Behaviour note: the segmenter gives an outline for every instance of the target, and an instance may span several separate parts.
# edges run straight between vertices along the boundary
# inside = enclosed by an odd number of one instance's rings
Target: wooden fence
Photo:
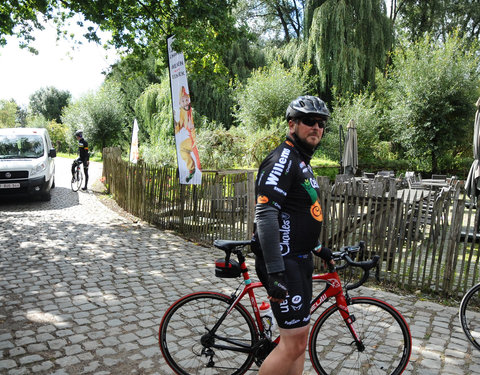
[[[321,242],[333,248],[364,240],[367,245],[367,257],[377,253],[381,257],[380,274],[381,280],[405,289],[439,293],[445,296],[461,296],[468,288],[479,280],[479,245],[480,241],[479,216],[475,207],[464,194],[460,185],[443,190],[424,190],[398,189],[391,179],[380,179],[369,184],[354,180],[330,182],[328,178],[319,177],[318,182],[322,193],[320,198],[324,214],[324,223],[320,237]],[[110,148],[103,151],[103,172],[106,186],[122,208],[140,218],[161,228],[174,230],[193,240],[209,244],[216,238],[233,239],[247,239],[251,237],[254,213],[254,183],[255,173],[251,171],[238,172],[204,171],[201,185],[180,185],[176,169],[155,167],[143,164],[135,165],[122,160],[118,149]]]

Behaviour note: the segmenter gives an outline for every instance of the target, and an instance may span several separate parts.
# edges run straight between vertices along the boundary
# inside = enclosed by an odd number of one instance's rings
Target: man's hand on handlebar
[[[326,265],[331,271],[335,264],[335,263],[331,249],[324,247],[320,244],[319,244],[312,250],[313,254],[319,257],[324,261]]]

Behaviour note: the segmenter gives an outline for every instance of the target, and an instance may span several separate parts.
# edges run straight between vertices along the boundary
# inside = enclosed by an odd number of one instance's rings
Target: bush
[[[340,125],[342,128],[344,137],[347,133],[347,126],[350,120],[354,120],[357,131],[358,157],[359,163],[368,163],[372,161],[380,159],[385,160],[386,157],[394,157],[394,155],[385,151],[385,145],[379,147],[380,144],[379,135],[383,122],[381,111],[377,102],[372,94],[366,93],[361,93],[342,98],[337,97],[333,104],[332,114],[328,124],[327,131],[319,149],[318,153],[327,157],[330,159],[339,161],[343,154],[343,147],[340,151]],[[342,147],[343,145],[343,136],[342,138]]]
[[[251,76],[244,85],[240,84],[237,88],[234,95],[238,105],[234,112],[237,123],[251,130],[256,130],[268,127],[272,119],[285,118],[286,109],[288,105],[292,100],[301,95],[307,94],[309,90],[309,85],[307,75],[307,71],[293,68],[289,70],[285,68],[278,62],[274,62],[270,66],[254,71]]]

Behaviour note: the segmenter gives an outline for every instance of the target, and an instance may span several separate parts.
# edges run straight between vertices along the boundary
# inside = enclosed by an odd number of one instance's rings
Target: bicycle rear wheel
[[[463,298],[460,305],[459,313],[459,317],[462,328],[466,335],[468,339],[474,346],[476,348],[480,351],[480,283],[470,289]]]
[[[164,315],[159,328],[159,343],[163,356],[170,367],[178,374],[235,375],[244,374],[250,367],[254,359],[252,347],[257,340],[257,336],[253,319],[243,305],[237,304],[216,329],[214,333],[210,333],[230,304],[226,295],[212,292],[200,292],[183,297],[172,305]],[[213,345],[223,345],[221,349]]]
[[[363,297],[353,297],[348,307],[350,314],[354,316],[354,329],[365,346],[364,350],[359,351],[352,336],[336,305],[331,306],[315,321],[309,340],[309,353],[313,366],[320,375],[335,374],[343,375],[350,374],[387,374],[398,375],[402,373],[409,361],[412,344],[411,334],[408,325],[399,312],[385,302],[373,298]]]
[[[83,181],[83,174],[81,170],[77,168],[74,173],[73,177],[72,178],[71,185],[72,191],[76,192],[77,191],[79,190]]]

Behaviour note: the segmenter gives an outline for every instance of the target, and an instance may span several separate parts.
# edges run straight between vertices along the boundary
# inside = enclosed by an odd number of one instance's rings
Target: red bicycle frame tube
[[[343,290],[341,282],[337,272],[331,272],[329,273],[313,275],[311,280],[321,280],[326,282],[326,288],[316,297],[312,300],[310,312],[312,314],[321,306],[326,299],[333,297],[336,299],[336,305],[340,313],[352,335],[355,339],[357,343],[361,343],[361,341],[353,326],[353,320],[349,312],[346,299]]]
[[[348,310],[347,303],[343,291],[340,278],[336,272],[331,272],[329,273],[313,275],[311,280],[323,280],[326,284],[326,288],[316,297],[312,300],[310,313],[313,314],[328,298],[335,297],[339,311],[346,323],[354,338],[360,343],[360,340],[352,325],[353,321]],[[259,330],[262,332],[264,328],[260,315],[255,295],[253,289],[264,286],[261,282],[252,282],[249,276],[245,261],[240,264],[242,272],[245,286],[232,305],[228,312],[229,313],[238,302],[247,294],[248,294]]]

